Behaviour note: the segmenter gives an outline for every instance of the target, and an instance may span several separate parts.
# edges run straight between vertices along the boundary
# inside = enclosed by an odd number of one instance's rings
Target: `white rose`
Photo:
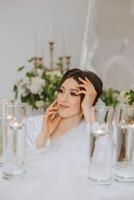
[[[23,96],[29,95],[28,94],[28,92],[26,88],[24,87],[20,87],[19,89],[19,93]]]
[[[45,80],[40,78],[41,77],[33,77],[31,80],[31,82],[30,89],[33,94],[37,94],[42,92],[43,88],[43,87],[45,84]]]
[[[126,93],[125,89],[124,91],[123,89],[120,93],[121,96],[124,97]]]
[[[125,95],[126,91],[121,91],[119,95],[118,99],[121,104],[125,103]]]
[[[44,69],[37,69],[37,72],[40,77],[42,76]]]
[[[129,96],[128,94],[125,98],[125,103],[128,104],[129,100]]]
[[[34,104],[38,107],[36,108],[40,108],[44,107],[45,104],[44,101],[40,100],[38,101]]]

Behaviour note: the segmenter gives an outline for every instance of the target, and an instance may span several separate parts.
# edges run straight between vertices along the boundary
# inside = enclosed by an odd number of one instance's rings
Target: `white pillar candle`
[[[54,42],[54,17],[52,16],[50,20],[49,29],[49,42]]]
[[[37,32],[37,43],[38,41],[37,45],[39,45],[37,47],[38,51],[37,55],[38,57],[42,57],[42,45],[41,32],[39,29]]]
[[[68,25],[65,30],[65,52],[66,56],[71,56],[71,52],[69,38],[69,30]]]

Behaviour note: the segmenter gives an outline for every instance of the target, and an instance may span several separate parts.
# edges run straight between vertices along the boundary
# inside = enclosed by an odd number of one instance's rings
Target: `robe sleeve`
[[[26,145],[30,147],[35,146],[36,139],[37,137],[40,133],[42,129],[43,119],[44,115],[43,114],[41,115],[31,116],[27,118],[26,123]]]

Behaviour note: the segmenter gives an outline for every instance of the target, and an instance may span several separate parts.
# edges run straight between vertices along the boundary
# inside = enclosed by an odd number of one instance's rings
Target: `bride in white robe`
[[[47,110],[44,116],[43,123],[43,127],[40,134],[33,137],[35,144],[38,149],[44,148],[40,151],[49,152],[53,155],[56,155],[56,160],[60,159],[62,162],[63,168],[69,164],[73,165],[72,164],[76,162],[83,162],[83,161],[87,163],[88,159],[88,135],[90,124],[94,124],[95,120],[93,116],[91,116],[90,109],[91,106],[96,104],[102,92],[102,83],[99,77],[94,73],[90,71],[83,71],[77,68],[73,68],[64,74],[59,87],[57,98]],[[62,165],[58,164],[60,167]]]

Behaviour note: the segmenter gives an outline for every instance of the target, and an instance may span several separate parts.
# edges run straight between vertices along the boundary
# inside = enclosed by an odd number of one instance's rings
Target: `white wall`
[[[20,66],[25,65],[28,59],[36,54],[37,50],[35,40],[38,30],[41,34],[42,47],[44,48],[43,53],[44,58],[45,56],[45,62],[48,66],[48,42],[50,38],[50,28],[53,17],[54,19],[54,40],[57,42],[56,47],[55,58],[63,53],[66,54],[65,40],[68,36],[69,49],[71,49],[72,61],[72,66],[79,66],[81,48],[82,44],[83,35],[84,27],[86,19],[88,0],[0,0],[0,100],[4,98],[11,97],[13,94],[12,89],[14,81],[19,78],[20,75],[15,70]],[[65,31],[68,34],[64,34]]]

